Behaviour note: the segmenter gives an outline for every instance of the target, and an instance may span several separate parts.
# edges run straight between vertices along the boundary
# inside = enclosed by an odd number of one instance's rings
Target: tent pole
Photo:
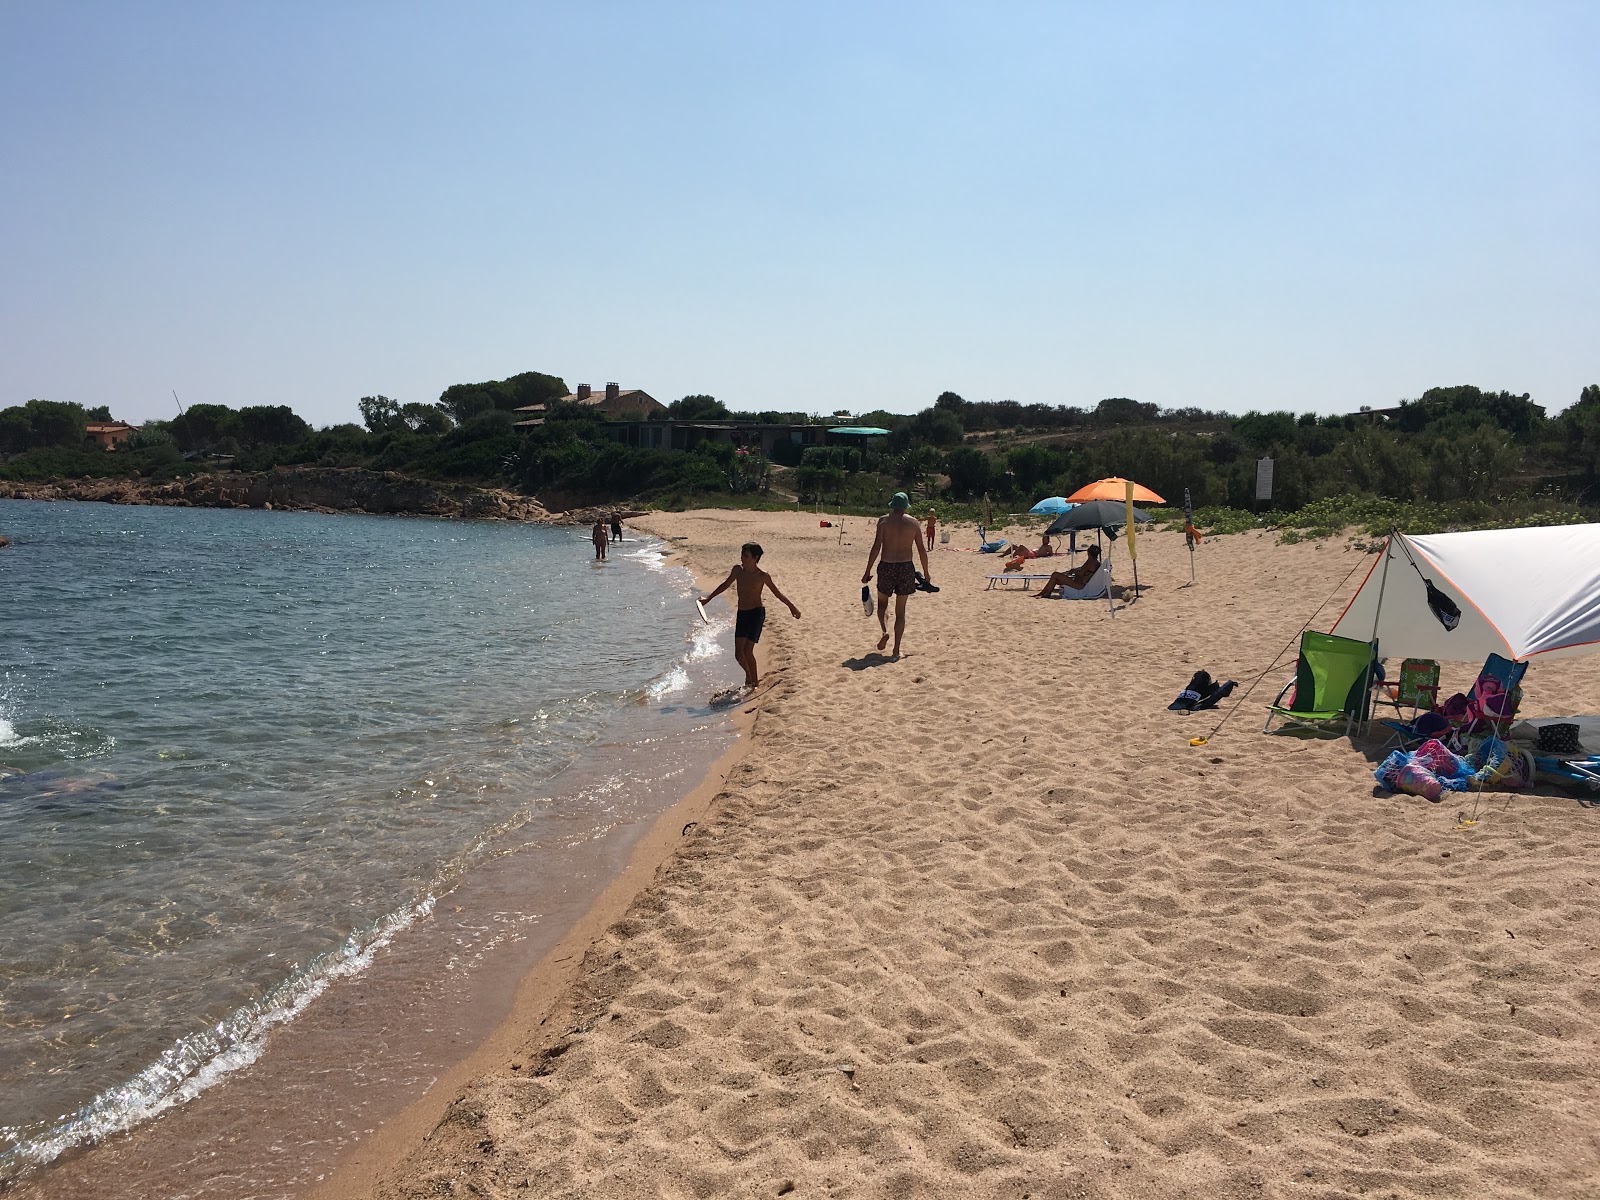
[[[1384,547],[1384,555],[1380,577],[1380,587],[1376,604],[1371,637],[1371,641],[1376,642],[1379,622],[1386,584],[1388,566],[1390,559],[1390,552],[1394,538],[1397,534],[1397,530],[1393,526]]]
[[[1373,649],[1375,660],[1379,649],[1378,638],[1378,628],[1386,586],[1387,573],[1393,541],[1398,532],[1395,527],[1391,527],[1391,531],[1384,547],[1382,569],[1380,576],[1380,586],[1376,604],[1371,635],[1369,642]],[[1368,704],[1370,713],[1370,693],[1372,684],[1369,667],[1369,676],[1367,688],[1369,696]],[[1370,726],[1370,717],[1366,724]]]

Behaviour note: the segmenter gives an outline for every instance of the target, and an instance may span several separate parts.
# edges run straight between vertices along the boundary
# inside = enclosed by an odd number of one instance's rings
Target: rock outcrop
[[[0,481],[0,498],[51,500],[85,500],[124,504],[279,509],[307,511],[421,515],[462,518],[549,522],[562,519],[561,514],[551,514],[535,500],[508,491],[417,479],[391,472],[316,467],[312,468],[283,468],[261,473],[217,472],[164,482],[136,479],[81,479],[36,483]]]

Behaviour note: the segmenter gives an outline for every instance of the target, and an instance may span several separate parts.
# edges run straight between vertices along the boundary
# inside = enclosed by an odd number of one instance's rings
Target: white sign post
[[[1257,501],[1268,501],[1272,499],[1274,469],[1274,460],[1269,457],[1262,457],[1257,464],[1257,469],[1255,497]]]

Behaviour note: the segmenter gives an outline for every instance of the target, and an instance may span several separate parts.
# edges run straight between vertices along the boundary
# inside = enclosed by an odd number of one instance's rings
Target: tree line
[[[875,494],[890,482],[958,500],[1034,501],[1110,474],[1134,478],[1176,502],[1188,488],[1196,505],[1252,506],[1257,459],[1275,459],[1274,507],[1288,511],[1337,495],[1365,495],[1419,503],[1548,495],[1600,503],[1600,385],[1587,386],[1572,405],[1553,417],[1528,396],[1465,385],[1435,388],[1390,410],[1330,416],[1285,411],[1232,414],[1108,398],[1091,407],[969,400],[947,391],[919,413],[868,412],[851,419],[890,432],[871,448],[804,447],[780,439],[772,456],[790,468],[801,495]],[[85,424],[111,418],[108,409],[38,399],[0,411],[0,476],[17,479],[134,474],[167,477],[228,465],[245,471],[299,465],[354,466],[494,485],[582,500],[665,499],[759,488],[767,480],[766,463],[727,444],[704,443],[691,453],[624,446],[606,436],[605,421],[592,408],[564,402],[569,389],[559,376],[528,372],[507,379],[451,386],[433,403],[403,402],[378,394],[358,400],[361,421],[314,429],[287,406],[192,405],[174,420],[147,422],[113,455],[86,443]],[[800,412],[736,412],[709,395],[690,395],[668,406],[673,420],[822,424],[832,419]],[[517,409],[543,404],[543,424],[519,429]]]

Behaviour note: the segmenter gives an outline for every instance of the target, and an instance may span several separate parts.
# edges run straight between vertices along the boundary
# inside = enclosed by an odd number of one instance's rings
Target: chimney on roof
[[[590,385],[586,383],[581,383],[577,385],[576,396],[577,401],[581,403],[586,401],[590,398],[591,390]]]
[[[607,402],[614,402],[618,399],[620,390],[619,384],[614,382],[608,382],[606,385],[606,398]]]

